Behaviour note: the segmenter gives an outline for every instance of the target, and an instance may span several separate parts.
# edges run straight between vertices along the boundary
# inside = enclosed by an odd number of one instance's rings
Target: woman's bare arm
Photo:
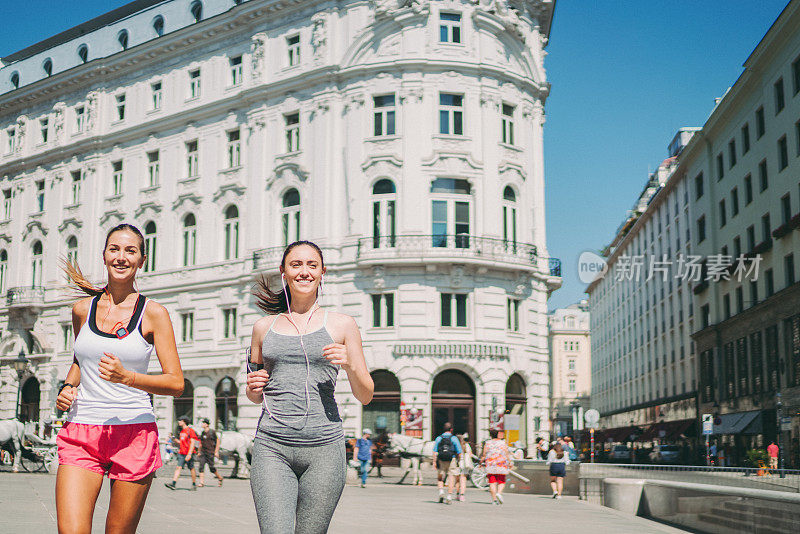
[[[262,341],[271,322],[275,320],[274,317],[268,316],[260,319],[254,324],[252,333],[250,351],[250,362],[256,364],[263,364],[263,359],[261,349]],[[263,369],[247,374],[247,381],[246,396],[252,403],[259,404],[262,402],[263,394],[263,389],[268,382],[269,376],[266,370]]]
[[[336,343],[326,346],[323,351],[323,355],[332,363],[341,366],[347,374],[352,393],[361,403],[365,405],[372,401],[374,390],[374,383],[366,365],[360,332],[354,318],[344,315],[338,315],[338,322],[342,328],[344,335],[343,344]]]

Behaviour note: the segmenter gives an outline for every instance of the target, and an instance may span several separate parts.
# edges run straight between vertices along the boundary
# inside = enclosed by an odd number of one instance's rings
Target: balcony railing
[[[253,270],[258,271],[278,269],[284,251],[286,247],[280,246],[282,247],[274,247],[258,250],[253,253]]]
[[[35,286],[33,287],[21,287],[9,288],[6,295],[6,305],[10,307],[13,306],[40,306],[44,304],[44,288],[39,286]]]
[[[561,260],[557,258],[551,257],[549,260],[549,267],[550,275],[556,277],[561,277]]]
[[[424,260],[440,258],[451,260],[484,260],[539,266],[536,245],[494,238],[480,237],[465,234],[453,235],[404,235],[371,237],[359,239],[357,261],[405,259],[417,259]]]

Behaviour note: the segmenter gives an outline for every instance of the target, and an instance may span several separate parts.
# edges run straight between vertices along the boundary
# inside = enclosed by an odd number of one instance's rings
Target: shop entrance
[[[466,433],[470,436],[468,440],[475,451],[475,387],[473,381],[463,372],[456,370],[446,370],[435,377],[432,388],[432,435],[430,439],[434,439],[443,432],[444,425],[447,421],[453,424],[453,430],[455,434],[462,434]]]

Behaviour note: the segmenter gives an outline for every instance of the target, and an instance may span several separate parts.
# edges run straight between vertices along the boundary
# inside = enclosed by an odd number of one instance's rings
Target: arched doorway
[[[188,379],[184,379],[184,390],[181,396],[174,399],[173,402],[174,424],[177,425],[178,418],[185,416],[189,418],[191,424],[194,422],[193,414],[194,394],[193,385]]]
[[[475,438],[475,388],[474,383],[470,377],[461,371],[450,369],[439,373],[434,379],[432,387],[432,439],[441,434],[445,423],[450,421],[453,425],[454,433],[459,434],[468,433],[470,442],[474,450]]]
[[[237,390],[235,382],[230,376],[225,376],[218,384],[216,388],[216,430],[236,430],[236,426],[238,415],[238,411]]]
[[[362,426],[373,430],[375,438],[383,430],[392,433],[401,433],[400,422],[400,410],[401,390],[399,381],[394,374],[386,370],[377,370],[370,373],[375,385],[373,400],[363,408]]]
[[[513,444],[518,441],[523,449],[527,449],[527,403],[526,386],[522,377],[518,374],[514,373],[509,378],[506,384],[505,393],[505,413],[514,416],[518,416],[518,425],[512,424],[516,417],[507,419],[505,434],[508,442]]]
[[[29,377],[22,386],[19,413],[19,418],[21,422],[39,421],[40,389],[40,385],[38,381],[35,377]]]

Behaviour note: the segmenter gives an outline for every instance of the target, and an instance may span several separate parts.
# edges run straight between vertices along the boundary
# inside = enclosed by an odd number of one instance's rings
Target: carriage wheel
[[[470,479],[473,485],[477,488],[482,489],[486,489],[488,486],[486,473],[485,469],[481,466],[475,466],[472,470],[470,475]]]
[[[54,473],[57,471],[59,464],[57,449],[54,447],[49,449],[44,456],[44,468],[46,472],[50,473]]]
[[[20,458],[20,462],[23,468],[28,472],[33,473],[45,470],[45,464],[44,459],[42,456],[31,450],[23,450]]]

